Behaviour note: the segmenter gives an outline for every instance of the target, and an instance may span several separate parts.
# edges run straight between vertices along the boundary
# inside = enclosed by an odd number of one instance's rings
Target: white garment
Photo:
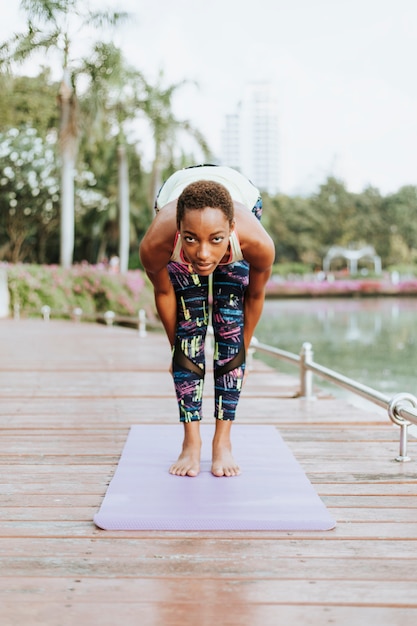
[[[157,197],[156,206],[157,212],[170,202],[178,198],[184,189],[190,184],[199,180],[209,180],[222,184],[230,193],[232,199],[244,205],[250,210],[255,206],[260,196],[259,190],[245,177],[234,169],[225,166],[205,165],[193,167],[179,170],[169,177],[162,187]]]

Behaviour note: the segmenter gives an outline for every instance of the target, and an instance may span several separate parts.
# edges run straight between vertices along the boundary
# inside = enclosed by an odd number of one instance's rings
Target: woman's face
[[[184,255],[186,259],[191,265],[194,271],[198,274],[204,276],[211,274],[223,259],[227,260],[228,255],[229,237],[233,229],[223,211],[218,208],[207,207],[201,210],[186,210],[182,221],[180,225],[180,232]]]

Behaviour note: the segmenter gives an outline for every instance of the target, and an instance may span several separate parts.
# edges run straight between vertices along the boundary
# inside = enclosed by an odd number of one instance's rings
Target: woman
[[[154,287],[156,307],[172,349],[172,370],[181,420],[184,424],[184,440],[179,459],[169,468],[172,475],[195,476],[199,473],[201,442],[199,423],[202,418],[201,408],[205,367],[204,346],[209,319],[209,278],[212,283],[212,324],[214,333],[215,431],[212,446],[212,473],[216,476],[235,476],[241,472],[232,455],[231,432],[245,371],[245,355],[263,308],[266,284],[270,275],[275,253],[273,242],[260,223],[262,204],[258,190],[241,174],[227,167],[205,165],[183,169],[172,175],[161,188],[156,203],[156,216],[140,244],[141,261]]]

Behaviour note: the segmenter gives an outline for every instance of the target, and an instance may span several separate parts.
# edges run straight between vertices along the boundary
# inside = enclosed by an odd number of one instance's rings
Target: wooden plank
[[[344,539],[336,536],[332,533],[327,536],[310,533],[308,536],[298,537],[281,535],[268,538],[263,536],[251,538],[243,536],[204,536],[200,534],[170,533],[168,537],[160,533],[132,533],[126,534],[100,534],[94,537],[17,537],[11,542],[9,537],[0,537],[1,556],[5,558],[20,557],[38,557],[42,567],[42,559],[56,556],[57,562],[61,558],[72,558],[74,563],[79,559],[84,563],[90,559],[114,559],[122,561],[132,559],[147,559],[161,563],[161,567],[179,563],[189,564],[210,561],[213,573],[221,574],[225,563],[239,562],[244,566],[248,562],[260,559],[264,560],[265,574],[281,559],[303,560],[306,565],[311,558],[317,564],[326,559],[332,559],[337,566],[339,559],[353,560],[362,559],[372,560],[376,576],[384,565],[385,560],[397,560],[400,565],[403,560],[416,561],[415,542],[410,544],[408,538],[403,539],[379,538],[375,541],[353,538]],[[325,577],[327,569],[323,567],[318,569]]]
[[[0,529],[0,537],[49,537],[53,538],[84,537],[95,538],[104,533],[106,537],[117,537],[121,539],[132,534],[136,537],[145,536],[140,531],[101,531],[94,526],[93,522],[82,521],[51,521],[47,522],[22,520],[14,521],[7,520],[2,522]],[[417,522],[366,522],[352,523],[338,518],[336,529],[329,531],[314,531],[314,539],[327,541],[343,539],[374,540],[390,539],[395,540],[410,540],[410,550],[416,550],[414,545],[417,541]],[[266,531],[261,534],[267,538],[286,541],[290,538],[305,539],[311,537],[312,532],[294,531]],[[226,538],[227,532],[211,531],[206,533],[198,532],[189,533],[192,539],[199,540]],[[242,535],[237,532],[233,532],[234,538],[247,540],[255,538],[256,533],[247,532]],[[177,536],[167,531],[163,534],[167,538]],[[155,531],[155,538],[161,536]],[[232,532],[228,531],[229,537]]]
[[[416,492],[416,488],[414,483],[396,483],[392,484],[382,483],[336,483],[332,482],[327,484],[325,483],[315,484],[315,489],[323,496],[328,495],[355,496],[381,496],[389,501],[391,497],[406,495],[411,496],[415,498]]]
[[[51,494],[47,495],[40,493],[25,493],[24,497],[25,505],[25,509],[36,507],[79,507],[97,507],[97,493],[87,494],[74,493],[72,489],[71,493],[57,494]],[[2,506],[0,509],[0,515],[2,514],[1,509],[6,509],[9,507],[18,507],[22,508],[22,492],[15,492],[13,493],[3,493],[1,498]]]
[[[333,495],[321,496],[326,505],[333,508],[339,507],[348,508],[350,507],[356,509],[363,508],[370,509],[390,508],[394,510],[399,509],[417,509],[417,499],[411,491],[415,491],[414,485],[410,485],[410,494],[404,496],[398,495],[389,496],[384,493],[382,496],[372,495]]]
[[[79,576],[100,578],[117,577],[123,572],[123,578],[136,578],[139,571],[141,578],[158,578],[175,577],[201,579],[235,580],[264,580],[266,565],[268,569],[268,580],[302,580],[306,579],[321,580],[337,579],[350,580],[370,580],[380,583],[388,582],[393,578],[407,582],[414,582],[417,569],[417,559],[405,558],[401,560],[395,558],[380,560],[373,558],[300,558],[285,557],[275,550],[271,556],[259,551],[257,556],[247,557],[242,554],[233,559],[222,557],[213,559],[213,554],[209,556],[191,555],[187,558],[179,558],[175,555],[169,556],[146,557],[132,554],[124,555],[122,559],[115,549],[112,554],[93,556],[89,554],[88,558],[74,560],[73,555],[50,554],[41,558],[35,554],[15,555],[1,558],[9,577],[28,577]]]
[[[230,607],[223,607],[205,600],[204,605],[196,599],[194,604],[173,602],[169,604],[137,601],[132,597],[128,603],[108,600],[100,611],[94,600],[78,602],[71,597],[64,603],[53,602],[46,594],[42,600],[25,601],[19,604],[6,600],[0,610],[0,617],[7,615],[11,621],[2,621],[3,626],[14,626],[22,624],[33,626],[56,626],[58,617],[60,626],[74,626],[74,624],[94,624],[100,614],[100,626],[112,626],[116,624],[148,626],[165,625],[195,626],[197,624],[222,624],[222,626],[252,626],[260,624],[264,626],[275,626],[279,623],[298,624],[330,624],[364,626],[374,623],[380,626],[414,626],[417,618],[417,612],[414,608],[364,607],[313,605],[270,604],[234,605]]]
[[[31,521],[36,522],[48,522],[63,521],[67,522],[72,520],[77,522],[81,521],[90,522],[97,510],[97,506],[92,505],[87,507],[77,506],[73,503],[70,507],[56,506],[51,507],[45,506],[41,507],[37,506],[13,507],[1,508],[0,513],[0,521],[16,522],[21,521],[27,522]]]
[[[25,589],[27,601],[41,599],[45,593],[52,595],[56,601],[65,603],[71,600],[79,602],[90,601],[94,597],[96,604],[104,608],[109,599],[118,602],[184,603],[192,607],[195,603],[216,605],[220,608],[227,606],[230,611],[236,606],[246,605],[249,609],[254,604],[321,604],[326,606],[337,605],[371,607],[376,606],[417,608],[417,599],[415,593],[415,581],[386,581],[376,585],[374,580],[352,580],[337,579],[321,580],[308,578],[301,580],[279,580],[266,578],[259,580],[250,578],[223,580],[220,586],[216,576],[200,579],[183,577],[180,585],[175,576],[155,579],[138,576],[134,577],[103,578],[83,577],[77,580],[72,577],[18,577],[21,589]],[[14,580],[7,577],[0,577],[0,596],[7,595],[8,599],[16,599],[21,594],[14,589]]]

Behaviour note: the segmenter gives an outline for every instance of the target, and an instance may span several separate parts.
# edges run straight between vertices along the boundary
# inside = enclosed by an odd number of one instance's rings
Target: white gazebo
[[[377,274],[381,273],[381,258],[377,255],[373,246],[365,246],[359,249],[352,249],[339,246],[331,246],[323,260],[323,272],[329,272],[332,261],[337,258],[344,258],[347,262],[350,274],[356,274],[358,270],[358,261],[361,260],[371,261],[374,265],[374,269]]]

